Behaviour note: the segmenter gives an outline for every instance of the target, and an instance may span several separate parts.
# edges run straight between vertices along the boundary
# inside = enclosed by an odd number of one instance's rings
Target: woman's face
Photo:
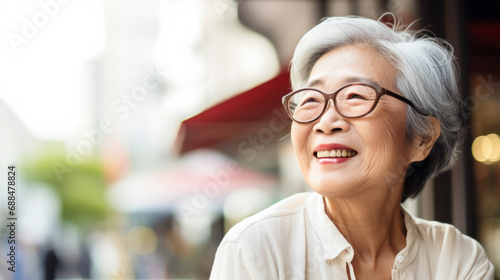
[[[402,185],[408,163],[412,161],[412,143],[406,135],[406,104],[392,97],[384,95],[380,99],[375,109],[365,117],[353,119],[340,116],[336,110],[331,99],[323,117],[311,123],[303,124],[293,122],[291,130],[292,143],[302,172],[310,187],[320,194],[333,198],[347,197],[366,192],[381,191],[383,187],[390,191],[402,191]],[[399,94],[395,84],[397,70],[372,49],[365,46],[355,45],[335,49],[322,56],[313,67],[306,87],[313,87],[328,93],[333,92],[345,84],[356,81],[364,82],[368,81]],[[344,157],[332,156],[345,150]]]

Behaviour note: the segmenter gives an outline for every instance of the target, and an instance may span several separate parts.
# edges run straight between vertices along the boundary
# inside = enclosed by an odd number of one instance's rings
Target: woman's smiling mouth
[[[314,157],[318,160],[320,164],[342,163],[350,159],[358,154],[357,151],[347,146],[335,143],[330,143],[328,144],[321,144],[316,147],[313,152]]]
[[[330,150],[325,150],[314,152],[314,156],[317,158],[341,158],[352,157],[358,154],[357,153],[357,152],[353,150],[339,149],[334,149]]]

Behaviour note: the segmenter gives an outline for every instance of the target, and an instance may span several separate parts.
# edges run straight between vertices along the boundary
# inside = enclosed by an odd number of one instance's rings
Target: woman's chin
[[[331,198],[339,198],[347,196],[348,194],[352,194],[357,189],[356,184],[349,180],[339,180],[335,178],[320,178],[319,179],[317,175],[313,180],[309,181],[309,186],[316,192],[324,196]]]

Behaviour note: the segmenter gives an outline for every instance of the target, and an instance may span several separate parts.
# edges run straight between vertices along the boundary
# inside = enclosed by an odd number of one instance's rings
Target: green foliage
[[[106,198],[106,184],[102,164],[99,157],[95,153],[82,158],[78,165],[67,161],[67,151],[62,144],[47,144],[41,152],[26,159],[21,167],[25,180],[29,182],[42,182],[54,188],[59,197],[61,204],[61,217],[63,221],[70,222],[84,229],[97,222],[104,220],[108,213],[109,209]],[[64,167],[64,172],[60,172],[60,167]]]

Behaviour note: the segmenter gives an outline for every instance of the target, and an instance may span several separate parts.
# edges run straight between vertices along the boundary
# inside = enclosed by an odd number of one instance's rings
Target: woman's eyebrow
[[[314,87],[322,85],[324,85],[323,81],[321,80],[315,79],[306,83],[305,87]]]
[[[380,87],[380,85],[375,81],[371,79],[365,77],[357,76],[352,76],[348,77],[343,80],[343,84],[360,82],[363,83]],[[305,87],[309,87],[324,86],[325,83],[324,83],[322,79],[315,79],[310,81],[305,84]]]
[[[363,77],[355,76],[353,77],[349,77],[345,79],[344,80],[345,83],[352,83],[359,82],[363,83],[380,87],[380,85],[375,81],[366,77]]]

